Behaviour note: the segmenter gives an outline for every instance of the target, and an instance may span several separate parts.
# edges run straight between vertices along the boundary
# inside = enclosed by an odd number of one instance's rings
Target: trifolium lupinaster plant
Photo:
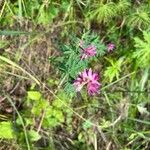
[[[82,90],[86,90],[89,96],[90,95],[91,96],[99,94],[101,85],[100,80],[100,73],[95,71],[92,67],[91,69],[91,64],[93,61],[95,62],[107,53],[111,51],[115,48],[115,44],[110,43],[111,45],[106,46],[101,42],[99,37],[95,34],[90,34],[89,32],[84,34],[80,38],[72,36],[71,35],[70,41],[66,44],[61,45],[59,48],[61,52],[61,57],[57,58],[57,62],[59,61],[58,65],[57,66],[62,73],[61,81],[65,82],[64,83],[64,87],[65,91],[69,94],[74,94],[77,92],[81,92]]]

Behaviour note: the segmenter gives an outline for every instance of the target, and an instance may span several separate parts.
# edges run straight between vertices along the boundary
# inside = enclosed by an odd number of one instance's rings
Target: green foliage
[[[1,49],[4,48],[8,45],[8,42],[3,40],[4,41],[0,41],[0,47]]]
[[[130,5],[131,7],[131,2],[127,0],[118,0],[120,1],[116,4],[116,8],[115,8],[117,12],[117,13],[122,14],[126,12],[128,9],[129,11]]]
[[[149,67],[150,63],[150,33],[145,31],[144,30],[143,35],[144,40],[143,40],[139,38],[138,37],[134,38],[136,51],[133,53],[133,56],[136,60],[138,66],[144,68],[142,67],[146,68],[144,67]]]
[[[87,129],[92,127],[91,121],[89,120],[87,120],[87,121],[83,123],[83,129],[86,130],[87,130]]]
[[[64,123],[65,119],[64,116],[65,118],[64,114],[67,110],[67,108],[63,109],[64,107],[64,105],[62,104],[64,103],[68,105],[68,98],[65,94],[64,92],[60,92],[58,96],[58,99],[56,99],[52,102],[51,106],[49,106],[46,108],[46,112],[44,121],[43,122],[43,126],[46,128],[52,127],[56,127],[60,125],[62,124],[60,123]],[[59,97],[63,102],[63,103],[59,100]]]
[[[109,82],[112,82],[114,78],[119,79],[119,76],[121,72],[121,68],[123,63],[123,60],[125,59],[121,58],[119,60],[115,61],[112,59],[106,58],[106,60],[110,62],[111,66],[107,67],[105,71],[104,76],[109,79]]]
[[[40,92],[36,91],[28,91],[28,99],[35,100],[40,100],[40,99],[42,96]]]
[[[48,107],[50,108],[47,108],[46,113],[46,117],[43,122],[43,125],[45,128],[56,127],[60,125],[64,122],[64,116],[62,110],[57,108],[52,107]]]
[[[35,130],[30,130],[29,132],[28,130],[29,137],[31,142],[37,141],[42,137],[37,133],[39,132],[33,131]]]
[[[30,108],[31,107],[30,104],[32,104],[31,113],[36,116],[39,116],[44,109],[48,107],[49,104],[48,103],[42,96],[42,94],[38,91],[28,91],[27,100],[27,106],[28,104]]]
[[[68,78],[65,80],[66,86],[65,84],[65,89],[67,93],[73,93],[75,90],[72,85],[72,80],[74,80],[78,74],[80,72],[81,72],[88,67],[93,60],[96,60],[101,57],[106,53],[106,49],[105,45],[101,42],[100,41],[99,37],[95,34],[90,34],[89,32],[85,32],[80,39],[76,37],[72,36],[71,37],[70,44],[68,45],[64,45],[66,44],[61,45],[59,49],[62,51],[62,57],[59,58],[59,60],[57,58],[57,62],[59,69],[59,70],[63,72],[62,78],[64,77]],[[96,52],[97,52],[95,57],[87,58],[89,59],[81,60],[81,58],[82,50],[79,45],[81,40],[82,40],[85,46],[86,47],[87,47],[91,44],[93,44],[96,48]],[[50,59],[51,61],[51,58]],[[58,63],[59,62],[59,65]]]
[[[5,8],[3,14],[3,18],[1,19],[2,24],[4,25],[8,24],[6,23],[12,24],[17,20],[14,20],[15,17],[19,19],[16,21],[24,20],[27,18],[28,20],[32,20],[34,23],[41,24],[44,26],[46,26],[53,22],[53,19],[57,17],[60,10],[64,9],[64,4],[60,5],[58,5],[53,1],[43,1],[43,2],[39,0],[23,1],[25,0],[17,0],[19,1],[11,2],[12,1],[5,2]],[[4,18],[5,16],[5,19],[3,19]]]
[[[150,11],[149,6],[146,5],[146,6],[141,5],[143,6],[136,8],[137,9],[133,12],[131,12],[131,13],[127,18],[127,24],[129,27],[136,28],[134,27],[141,29],[139,30],[147,29],[149,28],[150,20]]]
[[[4,122],[0,122],[0,138],[4,139],[2,138],[7,139],[13,139],[14,137],[14,133],[13,129],[12,124],[11,122],[6,122],[2,121]]]
[[[43,130],[55,128],[59,126],[66,121],[67,124],[70,124],[72,119],[72,112],[66,107],[64,110],[65,105],[67,105],[69,106],[70,101],[67,95],[62,91],[59,92],[58,97],[59,98],[54,99],[50,105],[48,101],[49,100],[44,99],[42,95],[39,91],[28,91],[27,98],[25,105],[27,106],[27,108],[25,112],[23,111],[22,113],[26,127],[34,126],[35,123],[32,118],[33,118],[36,120],[38,120],[42,114],[44,115],[41,124],[41,128],[45,129]],[[31,129],[30,128],[27,132],[31,143],[40,139],[41,139],[41,135],[35,130]],[[19,127],[21,126],[21,121],[20,123],[19,117],[16,122]],[[24,138],[22,132],[20,132],[18,136],[20,136],[23,138]],[[65,118],[65,115],[68,116],[66,120]]]
[[[105,3],[101,1],[101,2],[98,3],[100,4],[95,4],[93,5],[93,9],[89,12],[89,16],[88,14],[89,19],[94,20],[95,20],[99,23],[100,23],[104,22],[103,23],[107,24],[112,21],[112,19],[116,17],[120,17],[120,15],[124,14],[130,8],[131,4],[128,0],[120,0],[116,3],[112,2],[107,2]]]
[[[20,149],[11,147],[17,145],[22,149],[46,149],[50,150],[61,149],[84,149],[91,150],[100,148],[105,149],[135,150],[148,149],[149,143],[149,118],[150,114],[149,109],[149,97],[150,81],[149,77],[150,53],[150,36],[149,32],[150,16],[150,2],[146,0],[142,1],[138,0],[74,0],[6,0],[0,7],[0,21],[1,25],[0,38],[0,75],[0,88],[1,92],[0,101],[0,140],[0,145],[6,149]],[[78,73],[87,68],[91,68],[100,74],[101,89],[99,94],[93,97],[88,95],[84,90],[80,93],[75,91],[73,84],[74,79],[76,79]],[[97,55],[81,61],[81,53],[80,40],[83,40],[85,48],[92,44],[97,48]],[[110,43],[114,43],[116,48],[112,52],[108,52],[106,45]],[[31,79],[36,83],[29,89]],[[12,103],[7,102],[7,96],[12,99]],[[16,54],[19,55],[19,61],[15,61]],[[51,64],[47,64],[48,56]],[[2,141],[6,140],[7,144]]]
[[[37,22],[40,24],[46,25],[52,22],[54,18],[58,15],[58,8],[57,8],[53,5],[48,6],[42,5],[41,5],[39,9],[39,13],[37,17]]]
[[[96,19],[99,23],[103,22],[106,23],[115,16],[117,12],[115,8],[115,3],[111,2],[104,4],[100,2],[100,4],[96,4],[96,6],[94,6],[92,11],[90,12],[89,13],[89,18],[93,20],[94,19]]]

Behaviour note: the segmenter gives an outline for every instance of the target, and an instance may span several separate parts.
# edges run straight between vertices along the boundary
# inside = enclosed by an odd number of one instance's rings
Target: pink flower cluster
[[[84,45],[83,41],[80,41],[80,47],[82,51],[81,55],[80,59],[81,57],[81,60],[91,57],[96,55],[96,47],[93,45],[92,44],[85,48]]]
[[[108,52],[112,52],[115,48],[115,44],[111,43],[110,42],[107,46],[107,48]]]
[[[87,69],[82,72],[80,72],[77,78],[74,82],[75,83],[73,83],[76,89],[76,91],[80,91],[83,87],[86,87],[87,89],[88,94],[90,95],[94,95],[99,93],[99,91],[101,84],[98,82],[99,78],[98,73],[92,72],[92,71],[91,67],[90,69]],[[96,53],[96,47],[92,44],[91,44],[87,46],[86,47],[84,43],[81,39],[79,46],[81,49],[81,57],[80,55],[81,60],[83,60],[96,55],[97,51]],[[108,52],[112,52],[115,48],[115,44],[111,43],[110,42],[107,46],[107,50]]]
[[[80,91],[85,85],[87,88],[88,94],[90,95],[94,95],[99,93],[99,91],[101,84],[98,82],[99,78],[98,73],[96,73],[92,72],[92,69],[91,68],[89,69],[84,70],[81,74],[80,72],[77,78],[74,82],[74,85],[76,89],[76,91]]]

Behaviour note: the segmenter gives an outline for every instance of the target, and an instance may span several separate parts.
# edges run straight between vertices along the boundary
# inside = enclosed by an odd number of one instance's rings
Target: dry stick
[[[29,78],[19,75],[12,73],[11,72],[3,71],[5,73],[19,78],[29,80],[31,78]]]
[[[45,112],[47,111],[43,110],[41,118],[37,131],[39,133],[41,129],[43,121],[45,116]]]
[[[94,147],[94,150],[98,150],[97,147],[97,138],[95,133],[94,135],[94,139],[93,143]]]
[[[17,83],[14,88],[10,91],[10,94],[12,94],[18,87],[20,83],[21,82],[17,82]]]
[[[106,137],[101,128],[97,128],[102,138],[106,145],[108,144],[108,141]]]
[[[110,150],[112,142],[110,141],[107,146],[106,149],[106,150]]]
[[[119,122],[122,120],[122,115],[120,115],[116,120],[109,125],[110,128],[112,126],[113,127]]]
[[[5,97],[1,99],[0,98],[0,103],[1,103],[7,98]]]
[[[15,68],[20,70],[29,76],[33,81],[39,85],[40,85],[40,82],[36,79],[38,78],[36,78],[24,69],[9,59],[3,56],[0,56],[0,60],[2,60],[4,62],[9,64]]]

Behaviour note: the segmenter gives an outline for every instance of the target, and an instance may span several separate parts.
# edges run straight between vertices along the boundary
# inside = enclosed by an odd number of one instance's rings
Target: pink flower
[[[115,48],[115,44],[111,43],[110,42],[107,46],[107,48],[108,52],[112,52]]]
[[[80,60],[85,59],[89,57],[95,56],[96,54],[96,47],[93,45],[92,44],[85,48],[84,45],[83,41],[81,39],[80,43],[80,47],[82,51],[81,58],[82,59]]]
[[[92,72],[92,71],[91,67],[90,69],[86,70],[88,69],[84,70],[81,74],[80,72],[77,78],[74,82],[74,85],[76,89],[76,91],[80,91],[85,85],[87,89],[89,95],[94,95],[99,93],[99,91],[101,84],[98,82],[99,78],[98,73],[96,73]]]

